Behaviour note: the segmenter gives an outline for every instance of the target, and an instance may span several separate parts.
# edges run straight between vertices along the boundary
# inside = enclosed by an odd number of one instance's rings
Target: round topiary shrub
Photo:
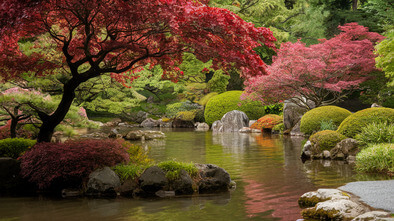
[[[343,108],[342,108],[335,106],[322,106],[313,109],[305,113],[301,119],[300,129],[302,133],[308,134],[312,134],[320,130],[322,122],[332,122],[333,128],[329,128],[335,130],[341,123],[344,119],[351,115],[351,112]]]
[[[254,123],[251,126],[252,129],[257,129],[261,130],[266,129],[272,129],[274,126],[283,122],[283,117],[278,115],[273,114],[269,114],[260,118]]]
[[[211,126],[214,121],[222,119],[223,115],[230,111],[235,110],[239,110],[243,112],[251,119],[257,119],[264,115],[264,106],[258,101],[245,100],[241,100],[240,97],[243,92],[241,91],[229,91],[224,93],[223,93],[213,97],[209,100],[206,106],[204,114],[206,123],[210,124]]]
[[[17,158],[24,152],[31,148],[36,142],[36,140],[33,140],[21,138],[8,138],[0,140],[0,157],[10,157],[15,159]]]
[[[373,123],[386,122],[390,124],[394,123],[394,109],[390,108],[386,108],[380,107],[382,108],[368,108],[357,112],[351,115],[344,120],[340,125],[337,131],[342,134],[348,137],[353,138],[362,131],[362,128],[368,125]]]
[[[325,131],[320,131],[312,135],[309,140],[310,140],[312,144],[317,144],[320,150],[330,150],[335,147],[337,143],[346,138],[345,136],[335,131],[329,130],[323,130]]]

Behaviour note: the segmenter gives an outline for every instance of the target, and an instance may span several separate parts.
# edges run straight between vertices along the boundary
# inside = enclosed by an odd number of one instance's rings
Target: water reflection
[[[111,199],[69,199],[63,200],[28,198],[0,198],[0,220],[74,220],[219,220],[295,220],[300,218],[300,210],[297,204],[298,197],[308,191],[323,187],[337,187],[351,181],[364,180],[388,179],[383,176],[372,177],[358,174],[354,172],[352,165],[346,164],[336,161],[331,162],[323,161],[308,161],[304,163],[300,160],[300,155],[303,139],[283,137],[277,135],[259,134],[213,134],[209,132],[196,132],[192,130],[179,130],[165,129],[166,139],[142,143],[138,143],[150,148],[150,156],[157,161],[175,159],[186,162],[210,163],[215,164],[226,169],[237,184],[236,190],[231,193],[196,197],[153,200]]]

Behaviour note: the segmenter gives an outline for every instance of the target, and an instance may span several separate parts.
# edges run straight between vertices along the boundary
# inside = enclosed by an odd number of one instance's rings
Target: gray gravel
[[[388,180],[384,181],[367,181],[353,182],[349,183],[344,186],[337,188],[344,191],[349,192],[359,197],[361,201],[372,207],[378,209],[382,209],[394,213],[394,180]]]

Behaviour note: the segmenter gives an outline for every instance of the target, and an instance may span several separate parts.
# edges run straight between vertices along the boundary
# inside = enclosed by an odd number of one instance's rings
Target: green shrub
[[[284,107],[283,103],[275,103],[277,104],[272,104],[264,106],[265,113],[268,114],[274,114],[279,115],[283,114],[283,107]]]
[[[149,158],[148,153],[149,155],[149,150],[150,149],[146,150],[141,146],[133,144],[127,141],[126,141],[122,143],[122,145],[126,150],[129,156],[129,162],[130,164],[145,165],[151,164],[153,161],[153,160]]]
[[[271,129],[274,131],[278,131],[282,133],[284,130],[284,123],[280,123],[276,125]]]
[[[166,116],[172,118],[176,117],[179,112],[185,111],[189,111],[199,109],[201,108],[201,106],[195,103],[193,103],[189,101],[184,101],[186,102],[180,102],[172,104],[168,104],[166,110]]]
[[[390,108],[369,108],[357,112],[351,115],[344,120],[340,125],[337,131],[342,134],[348,137],[354,138],[357,134],[361,132],[362,128],[370,124],[374,123],[382,122],[386,121],[389,125],[394,123],[394,109]]]
[[[332,120],[332,119],[328,120],[322,120],[320,123],[320,131],[327,130],[337,130],[338,126],[336,125],[335,124]]]
[[[201,98],[198,102],[199,104],[205,107],[209,100],[213,97],[219,94],[220,93],[214,92],[212,92],[208,94]]]
[[[142,174],[145,169],[149,167],[149,165],[145,165],[129,164],[119,164],[111,168],[114,170],[114,171],[119,177],[122,182],[123,182],[128,179],[134,179],[138,177]]]
[[[375,144],[361,150],[356,157],[356,169],[360,171],[367,172],[385,172],[394,173],[394,144]]]
[[[337,143],[346,138],[344,135],[337,133],[339,132],[328,130],[323,130],[325,131],[320,131],[312,135],[309,140],[314,144],[316,144],[318,145],[320,150],[330,150],[335,147]]]
[[[322,121],[328,121],[332,120],[332,121],[335,126],[339,126],[344,119],[351,115],[351,112],[343,108],[342,108],[335,106],[321,106],[323,107],[318,107],[311,110],[305,113],[301,119],[300,129],[302,133],[308,134],[312,134],[315,132],[319,131],[321,124]]]
[[[366,126],[362,128],[361,132],[355,136],[355,139],[359,141],[359,143],[363,146],[365,146],[369,144],[386,143],[394,143],[394,124],[389,124],[386,122],[381,122],[377,123],[373,122],[373,123]]]
[[[204,115],[206,123],[210,125],[215,121],[222,119],[223,115],[230,111],[234,110],[238,110],[242,111],[251,119],[258,119],[265,114],[264,107],[259,101],[243,100],[241,101],[240,97],[243,92],[241,91],[229,91],[224,93],[223,93],[213,97],[209,100],[206,106]]]
[[[166,172],[166,176],[168,179],[173,180],[179,177],[181,170],[185,170],[192,178],[194,178],[198,176],[198,170],[194,164],[195,163],[184,163],[171,160],[169,161],[165,161],[158,164],[158,167],[162,169]]]
[[[0,157],[10,157],[15,159],[17,158],[24,152],[34,145],[37,141],[28,139],[21,138],[5,138],[7,139],[0,140]]]
[[[195,111],[182,111],[177,113],[176,118],[184,121],[193,121],[196,115]]]
[[[215,92],[222,93],[226,91],[227,86],[229,83],[230,76],[225,74],[224,75],[222,70],[218,70],[217,72],[216,70],[212,78],[208,82],[208,84],[207,84],[210,91]]]
[[[199,110],[194,110],[195,114],[195,116],[194,121],[197,122],[205,122],[204,114],[204,110],[202,109],[197,109]]]

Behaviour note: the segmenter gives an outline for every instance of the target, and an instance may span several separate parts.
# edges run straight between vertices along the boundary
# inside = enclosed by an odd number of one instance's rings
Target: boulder
[[[172,121],[164,121],[161,119],[159,119],[159,124],[160,128],[172,128]]]
[[[128,121],[134,122],[140,124],[145,120],[148,118],[148,113],[143,111],[139,111],[137,112],[136,112],[128,114],[123,114],[122,117],[123,118]]]
[[[0,157],[0,195],[5,194],[17,195],[30,194],[35,192],[36,186],[30,183],[25,179],[20,176],[20,161],[13,159],[9,157]]]
[[[144,131],[144,134],[145,140],[162,139],[165,138],[165,134],[163,132],[159,131]]]
[[[160,122],[157,120],[155,120],[151,118],[148,118],[144,120],[140,125],[142,127],[158,127],[160,126]]]
[[[165,134],[163,132],[159,131],[148,131],[136,130],[132,130],[134,131],[129,131],[127,134],[124,138],[127,140],[145,140],[160,139],[165,138]]]
[[[221,122],[222,125],[218,128],[219,127],[212,127],[213,132],[238,132],[241,128],[246,127],[248,127],[249,123],[249,119],[245,113],[241,111],[237,110],[233,110],[233,111],[228,112],[222,117]]]
[[[358,216],[351,221],[366,221],[377,220],[381,221],[386,220],[390,220],[385,218],[390,216],[390,213],[382,211],[371,211],[369,212],[368,212]],[[394,220],[394,218],[393,217],[391,220],[392,221]]]
[[[162,169],[157,166],[153,166],[145,170],[139,179],[140,188],[143,190],[146,195],[154,195],[157,191],[161,190],[166,186],[168,185],[168,180],[165,175],[167,175],[165,173]]]
[[[94,133],[82,135],[79,137],[83,138],[98,139],[105,139],[109,138],[109,135],[105,133],[101,132],[94,132]]]
[[[253,130],[249,127],[244,127],[240,129],[239,132],[242,133],[251,133],[252,131]]]
[[[103,126],[108,127],[115,127],[120,123],[122,122],[121,119],[117,118],[115,118],[108,122],[103,124]]]
[[[176,195],[178,195],[193,194],[194,192],[193,185],[194,183],[192,179],[188,173],[184,170],[181,170],[181,171],[179,176],[180,177],[173,181],[171,186],[173,190],[174,190]]]
[[[117,195],[116,191],[114,190],[117,188],[121,185],[119,177],[117,176],[115,172],[108,167],[103,167],[105,168],[98,169],[93,172],[89,175],[89,180],[87,186],[87,190],[86,194],[90,196],[95,196],[102,197],[100,196],[109,197],[116,197]]]
[[[213,132],[218,132],[219,130],[222,126],[222,122],[220,120],[216,120],[218,121],[213,122],[212,127],[211,127]]]
[[[209,129],[209,125],[207,123],[203,123],[197,122],[196,124],[195,122],[195,126],[194,124],[196,130],[201,131],[208,131]]]
[[[349,220],[354,218],[364,213],[365,209],[360,205],[348,199],[332,199],[327,201],[316,203],[315,207],[304,209],[302,212],[302,216],[307,220],[311,219],[324,220]]]
[[[172,123],[172,127],[175,128],[194,128],[194,123],[191,121],[187,121],[180,119],[174,119]]]
[[[132,130],[134,131],[129,131],[125,137],[123,137],[127,140],[141,140],[142,138],[145,134],[143,131],[139,130]]]
[[[126,179],[121,186],[120,186],[115,190],[122,196],[129,197],[133,197],[134,191],[138,189],[138,182],[135,181],[137,180],[131,179]]]
[[[346,138],[348,139],[345,139],[336,144],[336,146],[330,151],[331,159],[339,160],[343,160],[347,159],[351,160],[354,155],[355,157],[359,150],[358,149],[358,144],[357,140],[350,138]]]
[[[231,181],[230,176],[224,169],[212,164],[196,164],[196,166],[199,170],[201,179],[198,184],[199,193],[209,193],[228,192],[231,187]]]
[[[349,199],[349,197],[343,192],[337,189],[317,189],[319,190],[315,191],[308,192],[304,194],[299,198],[298,203],[301,208],[314,207],[317,203],[332,199]]]
[[[298,103],[294,102],[294,98],[290,100],[285,100],[284,102],[283,115],[284,131],[286,131],[292,136],[300,136],[304,134],[302,133],[301,133],[299,129],[300,121],[304,113],[306,113],[308,109],[304,107],[298,102]],[[311,101],[307,104],[312,108],[316,107],[315,106]]]

